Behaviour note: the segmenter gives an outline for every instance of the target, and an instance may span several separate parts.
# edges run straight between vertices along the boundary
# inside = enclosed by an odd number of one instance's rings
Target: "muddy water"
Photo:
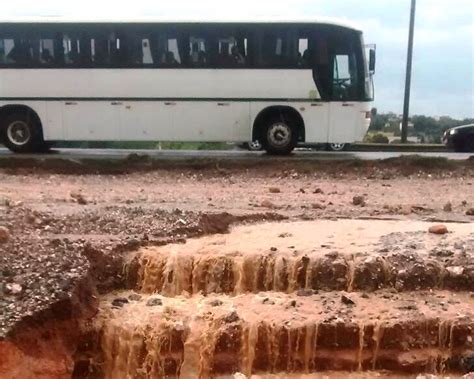
[[[266,378],[270,379],[343,378],[409,378],[417,375],[390,374],[378,371],[443,373],[461,369],[464,353],[474,350],[474,300],[469,293],[435,290],[411,291],[410,283],[439,287],[442,265],[432,261],[422,269],[424,262],[412,257],[407,261],[398,262],[376,256],[386,229],[398,231],[400,239],[407,230],[420,229],[418,237],[424,243],[417,253],[424,259],[428,256],[428,249],[441,241],[448,243],[453,239],[469,236],[472,230],[464,225],[451,225],[454,234],[442,237],[425,234],[427,223],[415,223],[351,221],[325,222],[271,224],[237,228],[230,235],[209,237],[189,241],[184,245],[172,245],[141,250],[126,270],[135,269],[135,290],[112,293],[103,297],[94,328],[96,339],[92,369],[106,379],[139,378],[221,379]],[[397,291],[379,289],[402,282]],[[393,266],[403,277],[393,277]]]
[[[103,354],[103,371],[106,378],[127,378],[139,373],[145,378],[165,377],[176,378],[206,378],[239,372],[247,375],[260,372],[310,373],[334,369],[353,371],[386,368],[440,372],[459,360],[462,352],[472,346],[472,331],[474,327],[473,302],[469,295],[458,295],[455,303],[444,312],[442,321],[438,316],[440,307],[444,307],[448,294],[440,292],[425,295],[425,302],[413,310],[416,294],[397,295],[391,299],[386,293],[367,299],[356,294],[350,295],[355,304],[348,309],[340,301],[339,294],[323,294],[295,300],[290,296],[276,293],[230,297],[224,296],[200,296],[167,298],[158,296],[144,297],[118,308],[110,305],[115,298],[131,296],[127,292],[110,295],[103,303],[96,327],[101,333],[100,348]]]
[[[207,237],[190,241],[186,244],[144,249],[135,257],[134,288],[145,293],[158,292],[167,296],[176,296],[185,293],[213,293],[238,294],[250,292],[273,291],[291,293],[303,288],[320,290],[373,291],[381,288],[394,287],[401,290],[440,288],[469,290],[474,274],[465,274],[463,266],[467,266],[468,260],[472,263],[474,251],[470,252],[465,261],[457,262],[453,259],[434,261],[428,253],[439,244],[446,246],[454,245],[456,240],[474,239],[471,225],[453,224],[449,226],[453,233],[442,237],[426,233],[430,224],[419,222],[375,221],[356,221],[344,220],[289,223],[272,223],[251,227],[237,227],[228,235]],[[446,270],[457,274],[446,279]]]

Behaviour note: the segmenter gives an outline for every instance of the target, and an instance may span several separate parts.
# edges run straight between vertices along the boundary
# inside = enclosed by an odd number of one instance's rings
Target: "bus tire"
[[[9,115],[2,121],[1,128],[3,140],[6,147],[12,151],[18,153],[28,153],[45,151],[45,146],[48,146],[44,143],[41,126],[36,120],[27,113],[14,113]]]
[[[266,152],[272,155],[288,155],[293,151],[297,144],[298,140],[298,133],[291,119],[286,118],[282,116],[277,116],[273,117],[270,117],[264,125],[261,142]]]

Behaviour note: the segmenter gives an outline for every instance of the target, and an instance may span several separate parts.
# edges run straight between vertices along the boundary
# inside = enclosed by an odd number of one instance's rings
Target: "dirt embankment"
[[[355,218],[411,220],[436,220],[472,223],[474,169],[471,162],[460,163],[412,161],[378,162],[305,162],[298,164],[278,161],[254,164],[203,162],[183,162],[167,167],[144,158],[131,157],[125,166],[116,165],[103,167],[102,162],[82,162],[71,168],[71,161],[27,162],[6,166],[0,171],[0,363],[0,378],[66,378],[72,375],[81,331],[95,313],[102,294],[125,286],[127,280],[136,283],[138,278],[130,278],[123,269],[124,258],[130,251],[173,243],[183,243],[187,238],[226,232],[232,224],[268,221]],[[448,261],[435,267],[443,272],[454,265],[464,245],[456,247],[440,245],[431,259]],[[387,237],[386,245],[399,245],[416,252],[416,234],[405,238],[415,244],[414,248],[400,244],[398,237]],[[412,261],[414,274],[420,275],[418,262]],[[346,270],[351,270],[352,261],[345,258]],[[327,253],[341,248],[329,246]]]
[[[283,217],[270,213],[246,216],[233,216],[227,213],[210,215],[187,212],[146,211],[133,209],[116,209],[112,212],[102,213],[88,212],[79,214],[56,216],[50,213],[43,213],[9,203],[2,208],[2,225],[6,232],[0,247],[0,301],[2,308],[0,319],[0,377],[16,379],[42,378],[51,379],[71,377],[75,366],[74,356],[84,327],[96,313],[100,294],[124,286],[123,259],[127,253],[142,246],[153,246],[183,242],[189,237],[215,233],[226,233],[231,223],[248,221],[279,220]]]

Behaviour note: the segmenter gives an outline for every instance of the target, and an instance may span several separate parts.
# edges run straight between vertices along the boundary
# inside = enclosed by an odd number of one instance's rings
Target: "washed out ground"
[[[453,164],[444,161],[423,163],[403,159],[399,161],[360,164],[287,162],[241,167],[237,164],[206,163],[202,165],[189,163],[166,167],[134,166],[108,168],[64,163],[57,165],[22,163],[22,167],[4,167],[0,173],[0,351],[6,359],[0,362],[0,378],[32,377],[58,378],[74,366],[74,354],[82,320],[91,320],[96,312],[100,295],[123,287],[123,259],[130,252],[145,246],[159,246],[209,234],[227,233],[231,225],[270,222],[351,219],[402,221],[406,233],[413,227],[412,243],[416,244],[421,221],[432,223],[464,223],[464,237],[469,236],[469,227],[474,221],[474,165],[472,161]],[[62,355],[62,364],[44,376],[40,375],[44,362],[36,366],[35,358],[42,354]],[[391,246],[407,244],[406,235],[394,233],[386,243]],[[6,362],[16,362],[26,370],[11,375]],[[352,232],[349,224],[341,223],[342,232],[335,230],[333,234],[344,240],[343,234]],[[274,248],[272,242],[268,240],[268,249]],[[34,374],[28,372],[27,360]],[[461,248],[472,249],[472,243]],[[464,241],[455,241],[460,247]]]

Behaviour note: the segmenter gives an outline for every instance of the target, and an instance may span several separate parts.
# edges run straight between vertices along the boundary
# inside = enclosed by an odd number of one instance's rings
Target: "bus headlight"
[[[450,130],[449,134],[452,136],[456,134],[457,134],[458,131],[455,129],[451,129],[453,130]]]

